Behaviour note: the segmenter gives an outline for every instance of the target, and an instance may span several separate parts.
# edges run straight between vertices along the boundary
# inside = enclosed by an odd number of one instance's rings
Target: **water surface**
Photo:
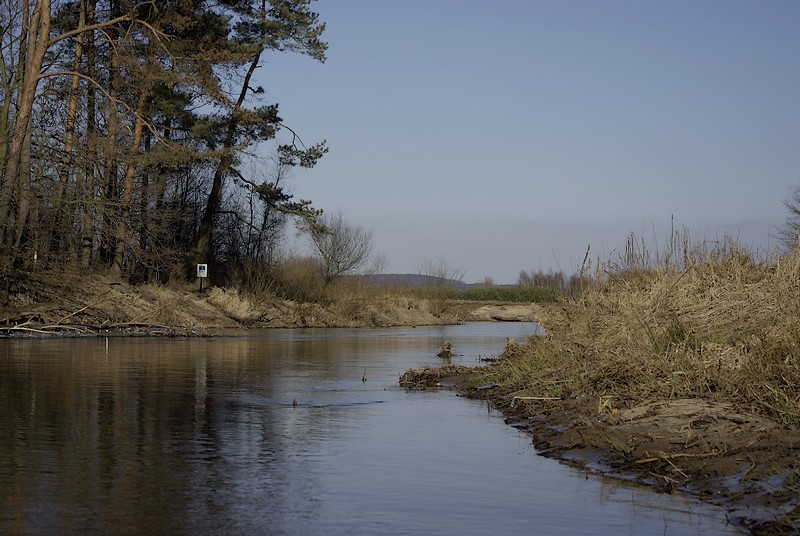
[[[726,523],[723,511],[699,503],[593,477],[536,455],[529,438],[507,426],[482,403],[461,398],[449,391],[406,392],[398,387],[398,377],[409,368],[441,364],[435,353],[448,340],[457,355],[451,361],[470,365],[501,352],[508,336],[523,341],[537,326],[523,323],[477,323],[460,326],[369,330],[264,330],[208,339],[116,338],[112,339],[0,340],[0,534],[82,533],[259,534],[298,535],[374,534],[378,535],[593,534],[736,534]]]

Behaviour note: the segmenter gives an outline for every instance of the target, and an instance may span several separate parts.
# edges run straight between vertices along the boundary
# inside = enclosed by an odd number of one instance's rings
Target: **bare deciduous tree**
[[[345,221],[341,212],[330,215],[321,215],[318,220],[319,225],[311,225],[306,222],[301,225],[301,229],[309,234],[315,252],[320,258],[324,272],[324,279],[326,283],[330,283],[341,275],[351,273],[366,265],[372,252],[372,231],[359,226],[350,224]]]
[[[418,266],[418,274],[434,278],[437,286],[449,286],[462,281],[466,271],[452,266],[442,257],[437,257],[434,259],[423,257]]]
[[[788,214],[783,224],[776,229],[776,238],[779,240],[781,249],[784,253],[790,253],[797,247],[800,242],[800,186],[795,186],[790,191],[789,195],[784,199],[783,204],[786,209]]]

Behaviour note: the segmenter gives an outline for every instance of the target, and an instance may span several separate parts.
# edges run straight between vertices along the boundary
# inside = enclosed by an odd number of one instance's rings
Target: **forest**
[[[220,283],[247,268],[269,271],[276,261],[277,250],[289,219],[297,219],[306,230],[322,229],[321,212],[309,201],[295,198],[285,185],[293,167],[312,167],[328,150],[325,141],[305,143],[254,79],[270,54],[288,53],[304,55],[324,63],[327,45],[322,39],[325,25],[311,8],[312,0],[0,0],[0,276],[7,281],[33,272],[72,267],[85,273],[101,271],[132,283],[163,283],[175,278],[193,278],[196,263],[208,263],[214,283]]]

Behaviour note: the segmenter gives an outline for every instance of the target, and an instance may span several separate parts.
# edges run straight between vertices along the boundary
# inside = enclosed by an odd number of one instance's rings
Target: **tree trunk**
[[[110,85],[108,103],[108,116],[107,137],[104,152],[105,156],[104,161],[105,182],[102,196],[104,201],[110,204],[103,208],[102,215],[100,237],[101,242],[100,255],[104,263],[112,262],[112,252],[115,248],[113,240],[114,234],[112,230],[113,222],[112,213],[117,211],[111,208],[117,201],[118,183],[118,170],[117,151],[119,123],[119,116],[116,103],[119,93],[119,63],[116,54],[112,54],[110,59],[109,72]],[[116,34],[115,29],[112,35]]]
[[[39,0],[30,22],[30,28],[27,38],[27,54],[24,79],[18,89],[19,103],[14,127],[11,134],[7,163],[0,187],[0,247],[8,243],[10,226],[13,219],[12,202],[18,185],[22,153],[26,141],[42,67],[49,41],[50,23],[50,0]],[[13,257],[13,251],[5,260],[10,261]]]
[[[233,162],[234,140],[239,124],[242,106],[249,90],[250,80],[260,61],[261,51],[260,48],[253,58],[242,83],[240,94],[231,112],[223,148],[223,154],[216,168],[212,183],[212,188],[209,194],[201,222],[196,243],[188,255],[187,272],[191,277],[196,263],[208,263],[211,271],[211,276],[216,277],[213,252],[214,232],[214,218],[219,209],[224,179],[228,173]]]
[[[19,252],[22,238],[28,218],[31,204],[31,162],[32,140],[32,121],[29,121],[24,143],[20,157],[20,163],[18,183],[19,183],[19,195],[16,220],[15,233],[13,240],[13,252]]]
[[[53,204],[54,215],[51,221],[51,230],[49,234],[54,237],[60,251],[64,249],[64,236],[70,226],[66,223],[74,219],[66,213],[65,199],[74,162],[74,152],[79,83],[80,79],[77,73],[80,69],[83,52],[83,33],[79,33],[76,38],[75,52],[72,70],[76,73],[72,77],[67,109],[63,150],[59,167],[59,179]],[[81,0],[80,5],[80,11],[77,29],[82,32],[85,26],[85,1]]]
[[[120,218],[118,222],[116,233],[116,242],[111,269],[112,276],[120,278],[125,250],[125,245],[129,238],[128,233],[131,205],[133,198],[134,180],[136,172],[136,156],[140,151],[139,147],[141,143],[144,124],[144,113],[148,95],[146,91],[142,90],[137,107],[136,119],[130,149],[130,158],[123,181],[123,186]]]
[[[96,88],[90,83],[87,87],[87,108],[86,147],[84,167],[83,216],[81,235],[81,266],[86,269],[90,267],[92,254],[96,208],[94,201],[95,177],[95,165],[96,153],[95,149],[96,133]],[[88,32],[86,45],[87,59],[87,74],[90,78],[95,79],[95,57],[94,32]],[[87,12],[86,18],[89,24],[94,24],[96,0],[89,0],[86,8]]]

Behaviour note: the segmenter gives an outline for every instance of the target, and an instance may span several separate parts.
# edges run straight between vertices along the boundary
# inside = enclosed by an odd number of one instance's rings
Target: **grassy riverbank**
[[[686,256],[678,267],[669,262],[660,267],[602,267],[581,295],[558,304],[538,307],[535,314],[548,333],[530,338],[522,345],[510,343],[501,362],[474,371],[438,371],[438,377],[458,372],[470,396],[485,398],[531,432],[542,453],[640,481],[667,491],[682,490],[729,507],[732,518],[753,533],[794,533],[800,529],[800,466],[795,458],[800,442],[800,254],[767,263],[755,262],[747,252],[733,247],[697,258]]]
[[[547,330],[547,336],[530,338],[522,356],[485,372],[481,382],[500,378],[528,395],[569,397],[579,392],[609,399],[609,405],[628,406],[653,398],[707,398],[734,402],[781,425],[796,428],[800,423],[800,357],[797,352],[800,340],[800,255],[763,266],[753,262],[744,252],[723,259],[702,261],[681,271],[659,270],[608,275],[605,281],[586,290],[579,298],[537,309],[537,317]]]
[[[0,310],[0,326],[6,335],[59,333],[92,334],[102,330],[115,330],[122,333],[185,334],[201,333],[221,328],[278,327],[379,327],[406,325],[442,325],[474,320],[533,320],[530,304],[503,304],[484,300],[468,301],[432,293],[428,296],[415,290],[396,288],[382,288],[350,282],[345,284],[308,287],[302,295],[304,300],[288,299],[261,287],[257,291],[215,287],[199,292],[196,285],[129,285],[101,274],[36,273],[15,280],[8,293],[7,303]]]

